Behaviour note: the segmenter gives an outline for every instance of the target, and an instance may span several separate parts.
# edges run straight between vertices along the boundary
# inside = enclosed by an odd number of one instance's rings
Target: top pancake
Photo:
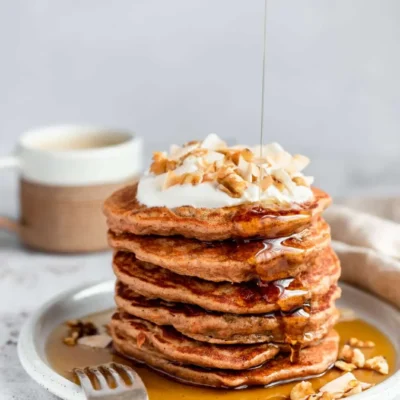
[[[317,188],[313,188],[314,200],[300,204],[289,204],[263,205],[263,203],[249,203],[236,206],[210,209],[206,208],[197,208],[190,206],[183,206],[172,209],[164,207],[147,207],[136,200],[137,183],[119,190],[109,197],[104,204],[104,211],[110,229],[117,234],[127,232],[139,235],[157,235],[164,236],[181,235],[188,238],[195,238],[201,240],[223,240],[233,238],[249,238],[254,237],[273,238],[290,235],[301,231],[310,224],[314,216],[319,215],[331,202],[329,195]]]

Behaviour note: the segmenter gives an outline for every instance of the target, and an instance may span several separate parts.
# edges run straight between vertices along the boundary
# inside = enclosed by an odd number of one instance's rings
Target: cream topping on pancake
[[[198,208],[217,208],[261,201],[265,203],[303,203],[313,199],[313,194],[310,186],[314,178],[304,176],[301,171],[306,167],[309,161],[306,157],[298,155],[292,156],[276,143],[272,143],[262,147],[258,146],[251,149],[244,146],[229,147],[216,134],[210,134],[201,142],[190,142],[182,147],[172,145],[169,153],[155,153],[153,158],[154,162],[147,173],[139,181],[137,196],[138,201],[148,207],[164,207],[173,208],[183,206],[190,206]]]

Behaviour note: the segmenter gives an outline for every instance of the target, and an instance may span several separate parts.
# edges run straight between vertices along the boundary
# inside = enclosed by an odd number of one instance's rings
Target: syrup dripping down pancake
[[[139,260],[157,265],[179,274],[193,276],[212,281],[228,281],[237,283],[262,277],[266,281],[281,279],[290,276],[295,276],[307,267],[317,253],[330,244],[330,230],[328,224],[321,218],[316,218],[310,226],[299,233],[286,238],[254,240],[239,240],[207,242],[179,237],[142,236],[126,233],[116,234],[110,231],[108,235],[110,245],[116,249],[133,252]]]
[[[246,369],[258,366],[275,357],[279,352],[279,346],[269,343],[250,345],[237,345],[231,346],[215,345],[203,342],[199,342],[189,338],[176,331],[173,327],[167,326],[158,326],[142,319],[130,317],[122,314],[117,313],[112,317],[111,326],[114,331],[128,337],[130,341],[136,342],[139,348],[145,343],[150,344],[166,358],[179,363],[198,365],[207,368],[232,369],[237,370]]]
[[[302,350],[296,363],[291,363],[289,356],[280,355],[256,368],[241,371],[229,369],[208,369],[174,362],[167,359],[152,345],[145,341],[140,348],[136,342],[111,325],[111,332],[115,349],[123,355],[144,363],[153,368],[183,382],[197,385],[224,388],[234,388],[258,385],[268,385],[287,380],[295,380],[321,374],[331,367],[337,358],[339,343],[339,335],[332,329],[324,339],[314,346]]]
[[[159,299],[148,299],[136,293],[121,282],[117,282],[115,300],[117,305],[126,319],[129,314],[149,321],[158,325],[170,325],[185,335],[204,342],[226,344],[242,343],[285,342],[288,333],[292,337],[299,336],[298,340],[303,342],[304,346],[314,342],[322,337],[332,328],[339,318],[339,313],[335,306],[335,300],[340,297],[340,288],[333,286],[320,302],[320,306],[311,310],[309,317],[303,313],[301,308],[291,313],[277,313],[254,315],[242,315],[217,312],[211,312],[194,305],[166,302]]]
[[[278,310],[287,311],[301,307],[306,303],[311,302],[311,306],[318,306],[318,297],[328,292],[331,286],[337,283],[340,273],[340,265],[332,249],[328,248],[322,252],[310,268],[302,273],[298,277],[269,282],[250,282],[239,284],[234,284],[226,282],[211,282],[197,278],[178,275],[166,269],[136,259],[134,253],[117,252],[114,256],[113,268],[118,279],[140,294],[150,298],[160,298],[164,300],[198,305],[209,310],[231,313],[246,314],[267,313]]]
[[[137,184],[121,189],[110,196],[104,204],[104,212],[107,218],[109,229],[118,234],[127,232],[139,235],[152,235],[169,236],[180,235],[185,237],[208,241],[213,240],[222,240],[234,238],[249,238],[254,237],[273,238],[285,236],[301,231],[311,224],[313,217],[321,214],[323,210],[329,206],[331,200],[327,193],[313,187],[314,200],[300,204],[279,204],[251,203],[235,206],[211,209],[186,206],[169,209],[165,207],[147,207],[136,200]]]

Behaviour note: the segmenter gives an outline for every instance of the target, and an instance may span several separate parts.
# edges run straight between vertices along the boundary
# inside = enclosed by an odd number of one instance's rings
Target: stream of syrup
[[[288,399],[291,389],[296,383],[288,383],[267,388],[257,388],[238,390],[219,390],[192,386],[179,383],[164,377],[143,366],[139,366],[117,355],[109,349],[95,349],[84,346],[69,347],[61,341],[67,335],[68,327],[60,324],[50,335],[47,341],[46,350],[47,359],[52,368],[58,373],[69,380],[74,381],[72,369],[76,367],[94,366],[112,361],[118,362],[132,366],[142,378],[147,388],[150,400],[284,400]],[[382,354],[388,361],[390,372],[389,376],[395,372],[396,354],[394,347],[388,338],[375,327],[361,320],[357,319],[352,321],[340,322],[335,328],[341,336],[341,347],[352,337],[356,337],[362,340],[372,340],[377,345],[372,349],[362,349],[367,358]],[[369,370],[356,370],[354,373],[359,380],[371,383],[378,384],[388,377]],[[316,389],[341,375],[341,371],[333,369],[321,377],[310,379]],[[108,311],[89,316],[85,319],[94,323],[99,326],[108,323],[112,312]]]

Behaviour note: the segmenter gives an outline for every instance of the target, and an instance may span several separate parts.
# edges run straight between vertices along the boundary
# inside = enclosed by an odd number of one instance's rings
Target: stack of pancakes
[[[186,206],[170,209],[163,207],[146,207],[137,200],[137,184],[114,193],[104,204],[109,228],[109,241],[114,250],[113,267],[117,280],[115,298],[118,309],[111,322],[111,332],[115,349],[120,353],[184,382],[201,385],[232,388],[255,385],[267,385],[281,381],[298,379],[323,373],[336,361],[339,341],[337,333],[332,329],[338,318],[335,300],[341,295],[337,284],[340,274],[340,264],[330,245],[330,229],[320,214],[330,203],[330,196],[317,189],[313,189],[314,199],[302,204],[270,205],[266,208],[252,203],[215,209],[197,208]]]

